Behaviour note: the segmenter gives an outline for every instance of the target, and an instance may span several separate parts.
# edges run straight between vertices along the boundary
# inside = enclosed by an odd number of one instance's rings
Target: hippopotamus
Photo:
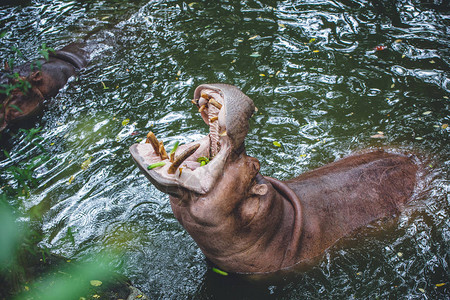
[[[26,119],[36,115],[42,110],[42,105],[44,100],[55,96],[58,92],[67,82],[70,77],[75,75],[78,71],[86,66],[88,62],[88,53],[84,48],[84,43],[72,43],[59,50],[49,53],[48,61],[44,58],[15,67],[11,71],[8,66],[1,79],[3,85],[15,85],[21,81],[23,88],[15,88],[8,94],[4,93],[0,93],[0,132],[4,130],[9,124],[18,124]],[[17,77],[11,76],[17,73]]]
[[[139,168],[156,188],[169,195],[170,203],[175,217],[192,237],[208,260],[220,270],[230,273],[245,274],[268,274],[279,271],[296,270],[322,257],[324,252],[341,238],[378,219],[397,214],[413,196],[417,180],[418,164],[413,155],[391,153],[386,150],[376,150],[355,154],[307,172],[287,181],[282,181],[260,174],[260,162],[246,153],[244,141],[249,129],[249,119],[255,111],[254,102],[236,87],[224,84],[202,84],[195,89],[193,102],[199,107],[200,115],[211,130],[203,139],[179,146],[169,154],[165,151],[163,143],[150,131],[145,142],[130,146],[131,155]]]

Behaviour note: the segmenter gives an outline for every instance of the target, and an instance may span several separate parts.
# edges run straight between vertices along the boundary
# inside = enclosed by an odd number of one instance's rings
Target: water
[[[202,299],[243,298],[367,299],[386,298],[442,299],[449,296],[449,199],[448,195],[449,131],[444,124],[449,124],[450,71],[449,6],[438,1],[268,1],[224,1],[220,2],[142,1],[25,1],[19,6],[3,6],[0,12],[0,32],[7,32],[0,41],[1,61],[15,55],[11,49],[14,45],[29,59],[37,58],[41,43],[57,48],[84,37],[91,31],[92,63],[48,104],[48,108],[36,126],[43,126],[43,145],[52,158],[34,172],[39,183],[28,198],[19,199],[16,205],[24,211],[42,212],[43,244],[54,253],[76,258],[118,248],[124,252],[116,261],[120,271],[152,298]],[[237,85],[255,101],[260,112],[251,119],[251,129],[246,141],[248,153],[261,161],[263,174],[286,179],[364,148],[390,146],[419,154],[427,166],[427,174],[421,183],[421,192],[405,212],[393,220],[373,224],[329,249],[317,266],[306,272],[274,283],[252,284],[233,278],[222,277],[210,271],[200,250],[172,216],[167,196],[155,189],[139,172],[130,158],[128,147],[152,129],[169,147],[177,140],[185,142],[197,139],[207,128],[189,101],[196,86],[208,82],[224,82]],[[3,146],[13,153],[28,145],[16,137]],[[26,162],[40,152],[35,146],[26,157],[16,158]],[[73,243],[67,240],[68,229],[75,233]],[[80,166],[90,158],[91,163],[85,171]],[[382,132],[384,139],[370,138]],[[386,50],[376,51],[376,46],[385,46]],[[16,56],[17,63],[26,60]]]

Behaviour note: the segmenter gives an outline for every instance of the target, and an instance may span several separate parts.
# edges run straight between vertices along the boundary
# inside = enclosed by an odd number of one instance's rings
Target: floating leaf
[[[298,157],[306,157],[308,155],[304,154],[302,154]]]
[[[394,82],[391,86],[391,88],[394,88],[395,87],[395,83]]]
[[[194,5],[199,4],[196,2],[192,2],[187,5],[192,8]]]
[[[432,64],[434,64],[436,62],[433,60],[428,61]]]
[[[261,77],[265,77],[266,75],[262,73],[258,75]]]
[[[273,145],[277,147],[281,147],[281,145],[278,141],[274,141],[273,144]]]
[[[85,170],[90,166],[92,157],[89,157],[88,159],[84,161],[81,165],[81,169],[84,170]]]
[[[228,275],[228,273],[217,268],[213,267],[212,270],[214,272],[221,275],[226,276]]]
[[[250,57],[260,57],[261,55],[257,52],[252,52],[254,53],[250,54]]]
[[[282,28],[286,28],[285,24],[279,23],[278,22],[278,26]]]
[[[321,51],[319,50],[313,50],[313,53],[319,53]]]
[[[101,82],[102,84],[104,89],[109,89],[108,86],[107,88],[105,84],[102,80]]]
[[[425,290],[423,288],[419,288],[418,290],[423,293],[425,293]]]
[[[436,284],[436,287],[441,287],[446,285],[446,283],[440,283]]]
[[[402,42],[402,40],[400,39],[398,39],[393,42],[398,43]]]
[[[75,175],[72,175],[69,179],[68,183],[71,184],[75,178]]]
[[[448,124],[442,124],[442,129],[447,129],[448,128]]]
[[[128,125],[127,124],[131,121],[129,119],[124,119],[122,122],[122,126]]]
[[[98,280],[91,280],[90,283],[92,286],[96,286],[97,287],[102,285],[102,281]]]
[[[312,43],[316,41],[316,39],[315,38],[311,38],[309,41],[309,43]]]
[[[403,257],[403,253],[402,252],[398,252],[397,255],[399,257]]]
[[[161,167],[165,165],[166,163],[162,161],[160,162],[154,163],[149,165],[147,168],[149,170],[159,167]]]
[[[423,140],[423,137],[415,137],[416,140]]]
[[[432,113],[432,111],[427,111],[423,112],[423,115],[428,115]]]
[[[260,35],[256,35],[251,37],[247,40],[252,40],[258,38],[259,36]]]

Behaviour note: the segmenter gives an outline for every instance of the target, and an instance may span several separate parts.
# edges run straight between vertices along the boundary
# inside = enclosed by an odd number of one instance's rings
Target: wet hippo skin
[[[259,174],[260,164],[258,160],[246,154],[244,140],[249,128],[248,121],[255,109],[253,101],[234,86],[222,84],[204,84],[195,89],[193,102],[198,106],[201,116],[210,129],[209,135],[198,141],[179,146],[173,159],[163,154],[161,143],[150,132],[146,143],[132,145],[130,151],[138,167],[159,190],[170,195],[170,202],[174,215],[196,242],[210,262],[227,272],[242,273],[268,273],[284,270],[293,270],[311,262],[342,237],[376,220],[399,212],[412,197],[416,183],[417,166],[413,157],[379,150],[353,155],[308,172],[287,181],[282,181]],[[200,156],[209,158],[209,163],[203,166],[199,161]]]
[[[20,79],[10,77],[7,73],[4,73],[1,79],[3,85],[14,85],[20,80],[28,82],[28,87],[26,90],[18,88],[14,89],[9,95],[2,93],[0,95],[0,132],[10,125],[20,125],[20,123],[38,114],[42,109],[42,105],[44,100],[55,96],[59,91],[67,82],[70,77],[75,75],[78,71],[86,66],[88,62],[88,53],[84,48],[84,43],[72,43],[59,50],[53,52],[49,52],[49,60],[41,59],[31,63],[27,63],[13,68],[12,70],[8,70],[10,74],[17,73]]]

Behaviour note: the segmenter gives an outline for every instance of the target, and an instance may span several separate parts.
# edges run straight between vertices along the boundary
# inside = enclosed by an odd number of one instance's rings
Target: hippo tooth
[[[150,143],[152,146],[155,152],[155,154],[160,155],[160,150],[159,152],[160,144],[156,137],[152,131],[150,131],[147,135],[146,143]]]
[[[213,117],[209,120],[211,123],[217,121],[218,120],[218,116],[215,116]]]
[[[213,98],[212,97],[209,101],[209,103],[213,105],[219,109],[223,108],[222,107],[222,105],[217,101]]]
[[[200,113],[207,108],[207,105],[206,104],[202,105],[199,109],[199,111]]]
[[[161,140],[159,143],[159,151],[161,159],[164,160],[168,158],[168,156],[163,143]]]
[[[175,174],[175,173],[177,169],[182,163],[185,160],[195,152],[200,146],[200,144],[195,144],[188,148],[183,152],[179,155],[177,156],[175,160],[169,168],[167,172],[169,173],[167,174]]]

